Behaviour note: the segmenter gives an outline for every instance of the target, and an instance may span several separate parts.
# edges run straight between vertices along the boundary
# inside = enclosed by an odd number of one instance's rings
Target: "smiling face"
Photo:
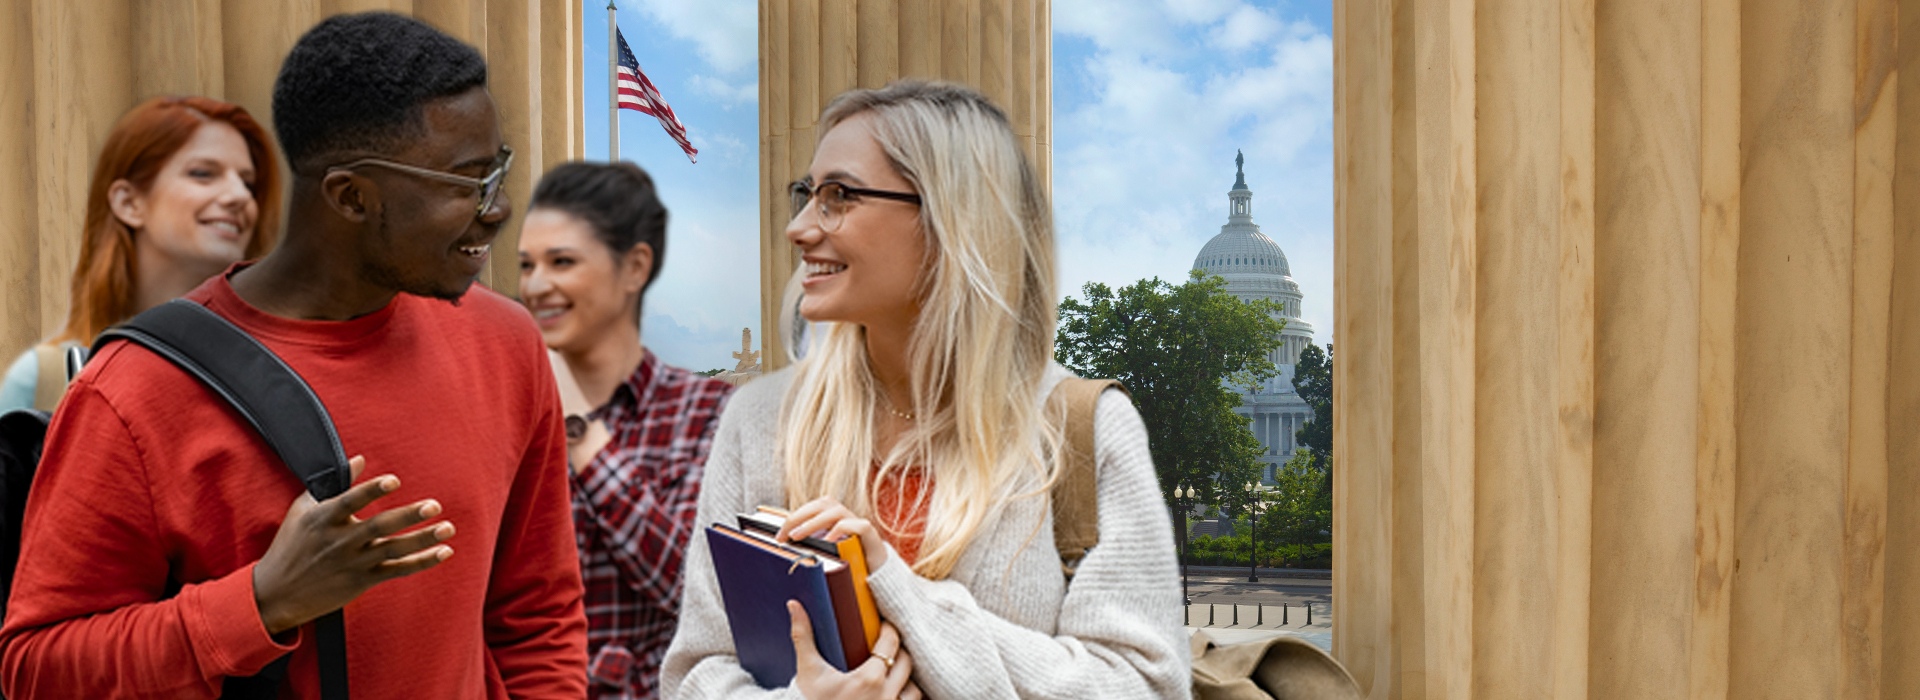
[[[492,243],[512,209],[504,192],[484,215],[475,216],[480,190],[388,168],[370,166],[356,170],[373,184],[368,216],[374,229],[360,238],[361,276],[369,282],[397,292],[451,300],[463,295],[483,269]],[[423,108],[425,135],[385,159],[416,167],[482,179],[493,169],[503,144],[494,102],[484,88],[476,88],[457,95],[428,102]]]
[[[548,347],[566,353],[582,352],[615,337],[638,343],[638,308],[653,260],[650,246],[643,242],[621,256],[596,237],[592,224],[559,209],[534,208],[525,217],[519,241],[521,300],[533,315]]]
[[[183,267],[211,267],[217,269],[243,259],[258,219],[258,205],[250,188],[255,178],[254,165],[245,140],[233,126],[221,121],[209,121],[198,128],[189,140],[169,158],[144,193],[125,181],[114,183],[111,196],[113,213],[135,233],[133,239],[144,260],[164,260]]]
[[[919,312],[923,276],[929,265],[927,236],[921,228],[919,207],[910,203],[866,196],[850,204],[833,232],[823,231],[817,200],[787,225],[786,237],[800,249],[804,263],[800,315],[811,321],[831,321],[910,328]],[[893,168],[871,130],[871,115],[862,113],[843,120],[821,139],[807,174],[814,184],[833,181],[860,188],[913,193],[912,185]]]

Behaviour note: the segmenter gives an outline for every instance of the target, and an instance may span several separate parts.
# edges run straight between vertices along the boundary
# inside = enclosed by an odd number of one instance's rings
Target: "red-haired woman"
[[[256,258],[271,247],[278,224],[279,172],[268,133],[242,107],[203,96],[152,98],[123,115],[108,138],[94,170],[86,204],[85,239],[71,283],[71,305],[66,325],[57,335],[25,353],[9,367],[0,386],[0,411],[32,406],[51,412],[66,384],[62,347],[88,343],[101,331],[155,305],[184,294],[237,261]]]

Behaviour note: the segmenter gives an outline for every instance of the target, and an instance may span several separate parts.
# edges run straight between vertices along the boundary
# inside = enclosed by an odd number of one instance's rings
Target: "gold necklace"
[[[888,413],[897,418],[910,422],[914,420],[914,414],[907,412],[902,412],[895,409],[890,399],[883,394],[882,398],[887,402],[883,409]]]

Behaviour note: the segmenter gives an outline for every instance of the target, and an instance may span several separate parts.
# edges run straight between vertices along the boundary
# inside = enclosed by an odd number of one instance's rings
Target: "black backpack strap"
[[[95,353],[106,344],[119,339],[134,341],[173,363],[219,394],[247,420],[319,501],[336,496],[351,486],[351,470],[330,418],[319,399],[296,373],[256,339],[200,304],[178,298],[145,311],[128,322],[103,332],[94,343]]]
[[[130,340],[167,359],[218,394],[255,428],[317,501],[337,496],[351,486],[351,470],[326,408],[303,379],[259,341],[199,303],[178,298],[145,311],[128,322],[103,332],[93,345],[94,353],[115,340]],[[315,620],[322,696],[327,700],[344,700],[348,697],[344,627],[340,610]]]

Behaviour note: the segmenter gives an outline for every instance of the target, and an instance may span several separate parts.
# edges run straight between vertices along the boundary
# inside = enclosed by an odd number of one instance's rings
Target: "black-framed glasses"
[[[495,159],[495,164],[488,174],[480,178],[475,178],[372,157],[363,158],[328,168],[328,172],[339,170],[348,170],[364,166],[377,166],[420,177],[473,188],[480,196],[475,211],[476,218],[482,217],[492,208],[504,186],[504,180],[513,161],[514,153],[511,148],[503,145]]]
[[[863,197],[887,199],[921,205],[922,199],[918,194],[856,187],[832,180],[814,184],[805,179],[792,182],[788,187],[791,200],[793,218],[798,218],[807,208],[809,203],[818,202],[817,212],[820,218],[820,226],[823,231],[832,232],[837,229],[847,209],[860,202]]]

